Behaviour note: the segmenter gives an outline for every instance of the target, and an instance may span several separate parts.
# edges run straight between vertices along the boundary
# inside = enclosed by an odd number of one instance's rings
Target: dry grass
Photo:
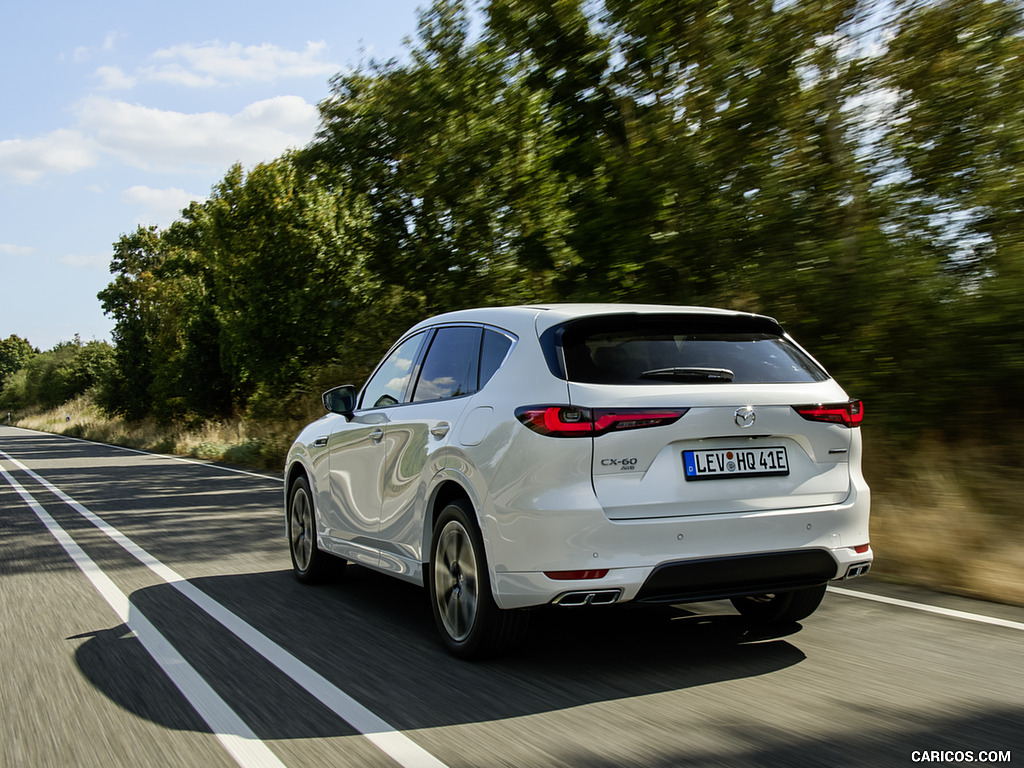
[[[1016,451],[995,450],[973,441],[954,448],[935,438],[924,438],[911,452],[901,451],[881,441],[868,441],[866,472],[872,491],[871,541],[876,554],[874,575],[893,580],[926,586],[933,589],[1024,606],[1024,522],[1018,513],[1024,493],[1024,474],[1016,463],[1006,459]]]
[[[281,470],[289,446],[303,425],[313,418],[302,416],[287,421],[270,423],[239,418],[221,421],[208,421],[192,427],[162,425],[151,419],[129,422],[123,419],[106,417],[87,396],[78,398],[57,409],[20,415],[16,422],[18,426],[100,442],[156,452],[211,460],[261,469]]]
[[[865,472],[872,489],[872,545],[877,556],[872,574],[885,579],[1012,604],[1024,605],[1024,520],[1019,514],[1024,488],[1024,446],[1007,447],[980,440],[960,443],[955,450],[938,438],[924,438],[911,449],[900,449],[870,431],[866,433]],[[194,429],[162,427],[150,419],[136,424],[104,417],[88,398],[81,398],[53,411],[28,415],[17,420],[19,426],[152,451],[201,458],[261,469],[282,470],[286,450],[301,427],[317,415],[315,408],[291,420],[271,423],[240,419],[206,423]]]

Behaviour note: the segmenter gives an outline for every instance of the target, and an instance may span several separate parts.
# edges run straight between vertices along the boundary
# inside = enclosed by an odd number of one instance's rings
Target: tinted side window
[[[476,327],[445,327],[437,331],[425,358],[412,400],[416,402],[448,398],[471,394],[477,390],[477,374],[479,366],[482,328]]]
[[[383,407],[397,404],[402,402],[411,377],[419,348],[426,335],[421,332],[409,338],[393,350],[366,384],[361,401],[361,408]]]
[[[481,351],[479,386],[481,390],[502,364],[512,344],[512,340],[503,334],[493,330],[485,329]]]

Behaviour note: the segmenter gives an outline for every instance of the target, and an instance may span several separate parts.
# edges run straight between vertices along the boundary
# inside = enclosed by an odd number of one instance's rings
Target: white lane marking
[[[23,486],[0,465],[0,473],[31,509],[123,622],[130,628],[149,654],[205,722],[219,741],[238,764],[244,768],[286,768],[283,764],[236,713],[180,654],[148,619],[110,579],[105,573],[78,545]]]
[[[962,611],[924,604],[901,599],[837,587],[829,586],[828,591],[845,596],[858,598],[958,619],[966,620],[995,626],[1024,631],[1024,623]]]
[[[150,457],[167,459],[202,467],[254,477],[280,483],[284,482],[283,478],[225,466],[196,460],[174,455],[157,453],[113,444],[97,442],[60,434],[45,432],[12,426],[8,428],[84,443],[88,445],[99,446]]]
[[[358,702],[299,659],[195,586],[47,480],[1,450],[0,455],[6,458],[71,507],[136,558],[167,583],[172,586],[331,710],[405,768],[448,768],[444,764],[401,732]]]

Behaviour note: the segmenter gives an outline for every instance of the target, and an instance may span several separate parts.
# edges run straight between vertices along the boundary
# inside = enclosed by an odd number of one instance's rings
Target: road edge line
[[[286,768],[284,764],[151,622],[145,615],[84,551],[73,538],[19,482],[0,465],[0,474],[14,489],[123,623],[132,630],[143,647],[239,766],[243,768]],[[8,455],[0,451],[0,455],[15,463]]]
[[[829,585],[828,591],[839,595],[857,598],[934,614],[948,617],[1012,629],[1024,632],[1024,623],[963,611],[925,604],[897,598],[838,587]]]
[[[447,765],[382,718],[373,712],[229,609],[200,590],[186,579],[80,503],[13,457],[0,450],[0,456],[6,458],[96,527],[159,577],[270,663],[398,763],[407,768],[447,768]]]

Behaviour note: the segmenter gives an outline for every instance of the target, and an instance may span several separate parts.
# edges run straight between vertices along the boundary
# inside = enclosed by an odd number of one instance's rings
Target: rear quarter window
[[[513,343],[512,339],[504,334],[488,328],[484,332],[481,351],[479,379],[479,388],[482,389],[503,363]]]
[[[437,331],[426,355],[412,401],[418,402],[462,396],[476,392],[482,329],[478,327],[443,327]]]

